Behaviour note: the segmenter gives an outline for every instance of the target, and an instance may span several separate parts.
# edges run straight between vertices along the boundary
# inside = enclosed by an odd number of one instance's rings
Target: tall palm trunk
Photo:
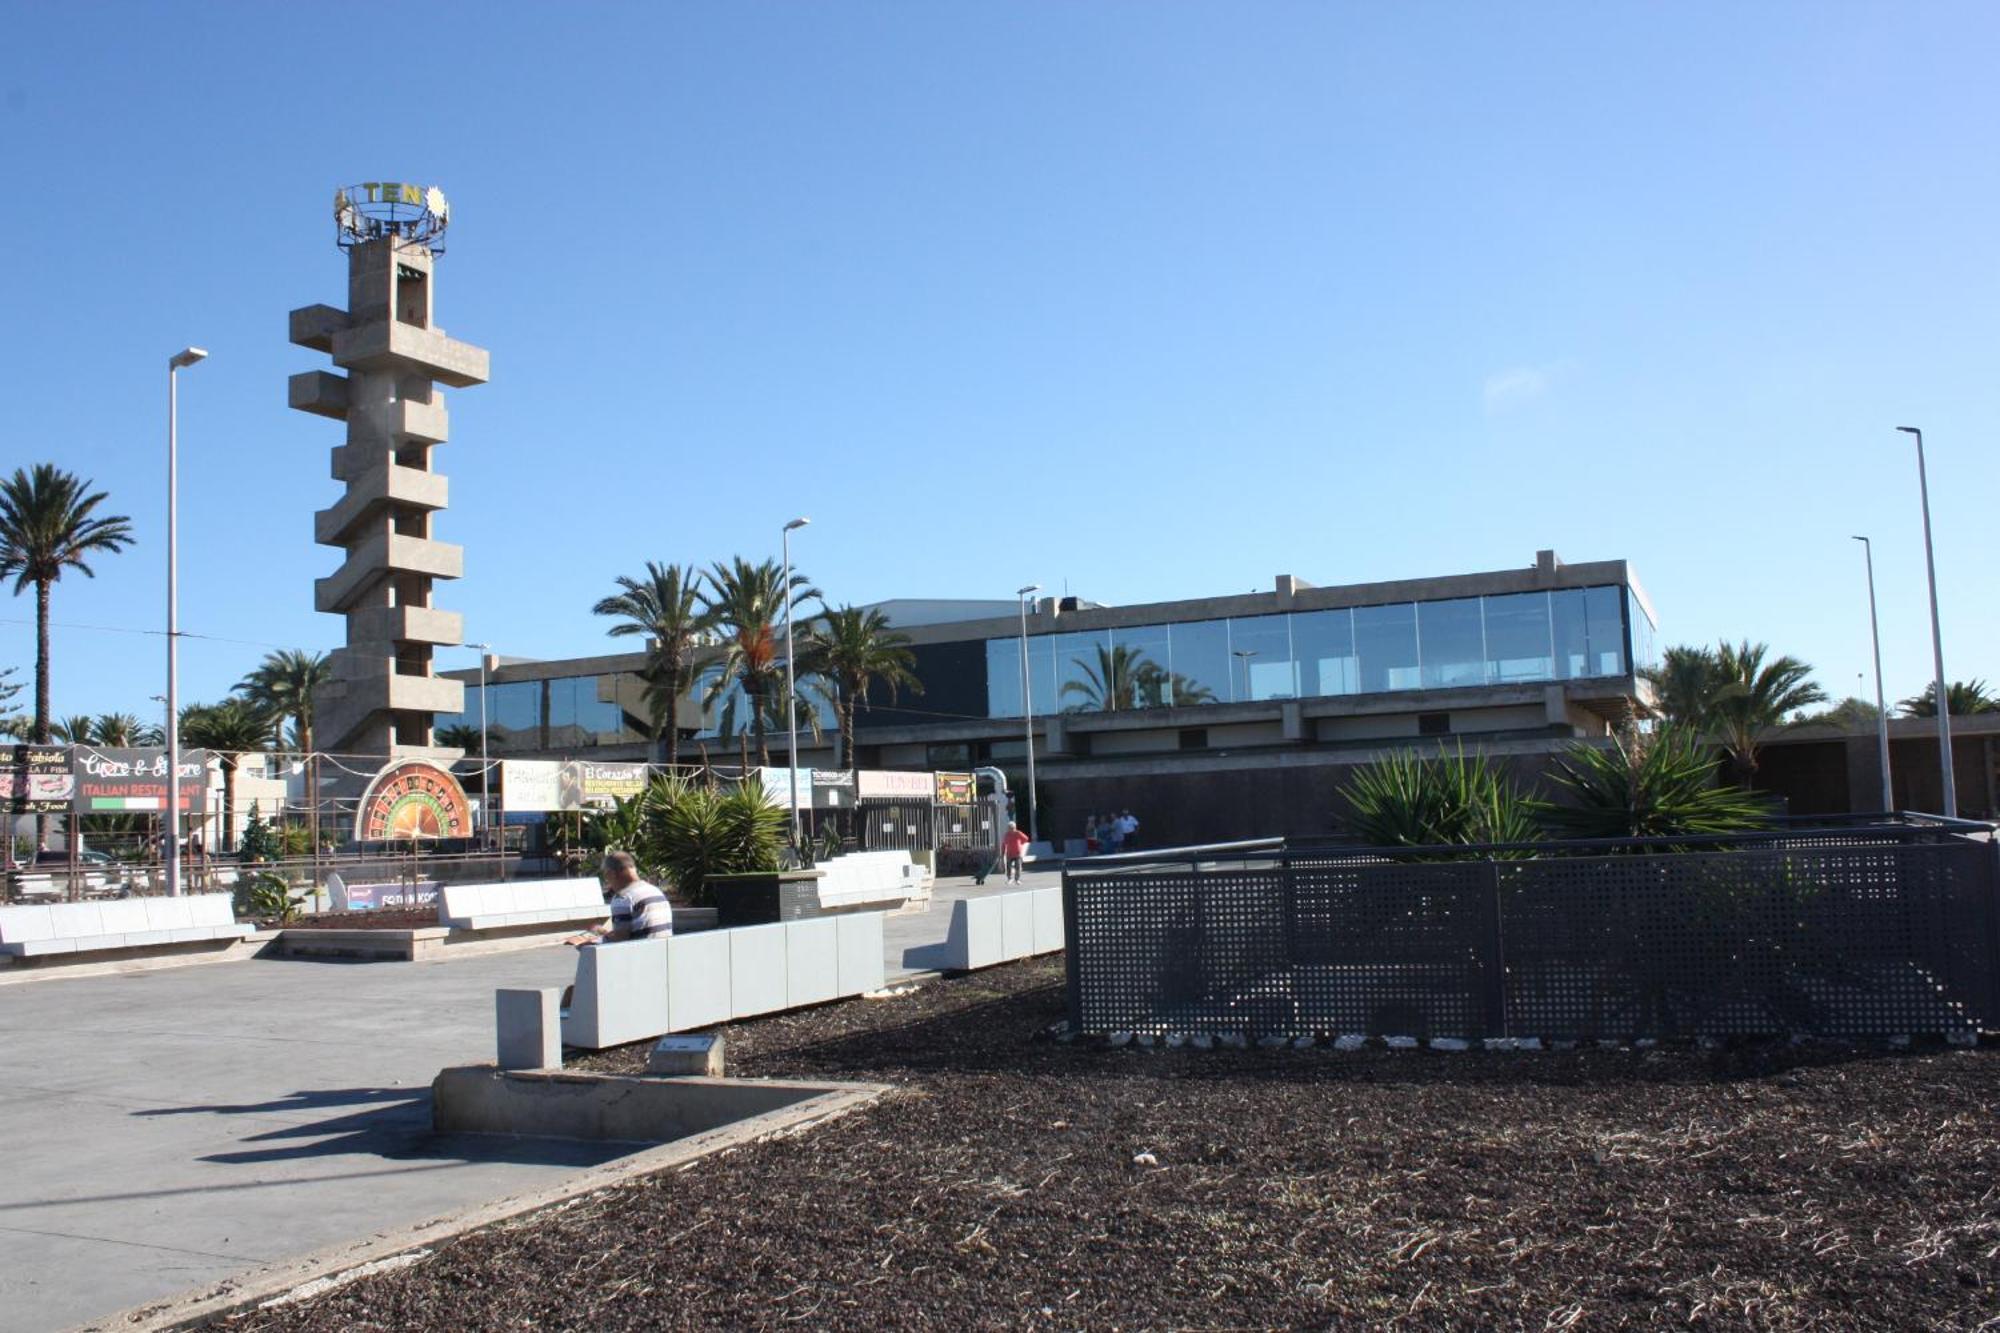
[[[50,583],[45,580],[36,580],[37,641],[35,718],[34,733],[36,743],[46,745],[51,741],[50,662]]]
[[[761,688],[752,698],[752,710],[753,730],[760,766],[770,767],[770,758],[762,699],[765,697],[765,691]]]
[[[682,683],[677,672],[673,673],[662,684],[666,692],[662,719],[665,729],[665,750],[666,762],[670,768],[677,767],[679,752],[678,725],[678,697]]]

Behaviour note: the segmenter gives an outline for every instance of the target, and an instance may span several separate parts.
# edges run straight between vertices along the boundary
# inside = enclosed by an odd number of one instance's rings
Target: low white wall
[[[854,913],[833,917],[580,948],[571,1004],[562,1017],[562,1041],[571,1046],[596,1049],[879,990],[884,984],[883,913]]]
[[[946,970],[973,970],[1065,948],[1065,936],[1060,887],[1004,893],[965,899],[955,902],[939,966]]]

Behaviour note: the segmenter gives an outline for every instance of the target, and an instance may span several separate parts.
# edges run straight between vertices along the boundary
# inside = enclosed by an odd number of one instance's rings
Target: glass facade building
[[[1624,568],[1605,563],[1565,588],[1493,592],[1487,575],[1454,580],[1461,595],[1426,600],[1383,601],[1336,607],[1203,617],[1219,600],[1158,606],[1159,620],[1135,625],[1031,634],[1026,645],[1034,714],[1083,714],[1216,704],[1599,681],[1612,689],[1655,661],[1655,626],[1641,594],[1623,582]],[[490,681],[486,693],[490,751],[495,754],[581,755],[615,746],[628,755],[644,752],[649,711],[634,655],[633,670]],[[861,732],[907,731],[1022,717],[1022,640],[1012,633],[986,637],[996,626],[992,618],[967,634],[942,625],[914,636],[910,656],[922,691],[876,692],[857,719]],[[684,736],[727,750],[753,729],[748,698],[733,684],[703,707],[722,670],[712,659],[701,666],[679,716]],[[834,712],[819,681],[801,680],[800,744],[836,729]],[[438,728],[480,726],[478,683],[454,672],[466,685],[465,712],[437,718]],[[1057,625],[1133,616],[1087,607],[1064,612]],[[782,709],[764,723],[774,751],[785,743]],[[1011,741],[956,735],[937,742],[970,747]],[[899,736],[889,744],[921,744],[919,734]]]
[[[1028,668],[1036,715],[1621,677],[1652,661],[1654,628],[1644,606],[1626,587],[1599,586],[1241,617],[1031,636],[1028,641]],[[988,717],[1022,715],[1021,640],[1017,637],[986,640]]]

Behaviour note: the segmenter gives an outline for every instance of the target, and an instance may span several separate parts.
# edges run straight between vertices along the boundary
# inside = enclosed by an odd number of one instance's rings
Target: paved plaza
[[[590,1144],[433,1135],[428,1084],[440,1067],[492,1059],[494,988],[565,985],[574,970],[572,950],[553,946],[454,961],[374,964],[259,960],[120,975],[46,980],[0,988],[0,1232],[0,1322],[9,1330],[58,1329],[298,1254],[554,1183],[580,1168],[612,1160],[625,1149]],[[967,880],[942,882],[929,911],[889,917],[885,950],[890,978],[907,977],[944,935],[952,900],[1006,887],[996,878],[979,891]]]

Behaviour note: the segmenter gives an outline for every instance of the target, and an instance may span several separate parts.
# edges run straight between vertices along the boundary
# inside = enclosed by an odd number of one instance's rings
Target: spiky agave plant
[[[1614,736],[1608,748],[1578,742],[1557,760],[1548,778],[1560,800],[1537,803],[1535,812],[1543,825],[1556,836],[1575,838],[1615,838],[1738,833],[1770,826],[1775,804],[1762,794],[1718,781],[1721,758],[1689,727],[1669,725],[1650,735],[1630,732]]]
[[[710,879],[714,876],[776,869],[788,822],[787,812],[770,801],[759,785],[751,783],[723,793],[704,786],[688,786],[675,801],[659,810],[653,823],[654,848],[663,868],[687,902],[704,906],[712,901]]]
[[[1356,771],[1339,792],[1351,810],[1344,824],[1354,835],[1375,846],[1443,846],[1527,842],[1540,836],[1529,800],[1495,763],[1477,751],[1468,754],[1461,745],[1427,760],[1408,750],[1394,752]]]

